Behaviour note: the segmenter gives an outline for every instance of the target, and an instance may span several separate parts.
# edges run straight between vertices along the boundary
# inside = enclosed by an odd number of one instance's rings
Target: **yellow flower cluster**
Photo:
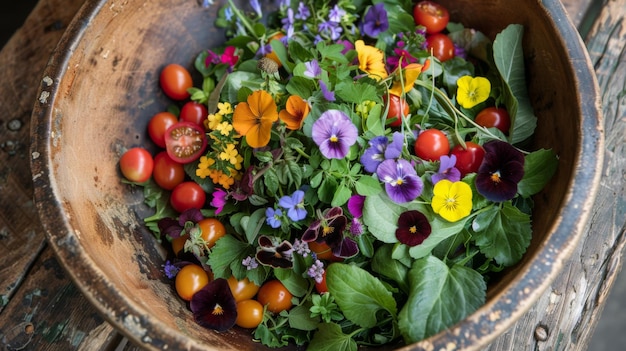
[[[209,149],[205,156],[201,156],[195,175],[203,179],[208,177],[216,184],[221,185],[224,189],[228,189],[234,184],[235,180],[240,179],[242,175],[241,169],[242,169],[243,158],[239,153],[237,148],[239,136],[232,125],[232,121],[233,109],[230,103],[227,102],[218,104],[218,111],[213,114],[209,114],[204,123],[211,141]]]

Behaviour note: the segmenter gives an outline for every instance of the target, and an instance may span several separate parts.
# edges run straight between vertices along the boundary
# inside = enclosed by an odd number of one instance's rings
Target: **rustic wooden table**
[[[43,68],[66,27],[84,0],[40,0],[22,28],[16,33],[0,53],[0,190],[0,347],[4,350],[126,350],[137,349],[102,318],[70,280],[48,246],[32,199],[33,189],[29,165],[30,117]],[[621,267],[626,225],[626,164],[624,160],[626,137],[626,0],[562,0],[565,8],[585,41],[595,68],[602,94],[606,143],[604,173],[594,209],[584,237],[564,270],[533,307],[510,329],[491,344],[488,350],[585,350],[603,309],[608,293]]]

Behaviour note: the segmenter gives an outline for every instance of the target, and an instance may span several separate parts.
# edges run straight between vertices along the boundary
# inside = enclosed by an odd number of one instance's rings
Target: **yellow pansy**
[[[373,78],[377,80],[383,79],[388,76],[384,61],[384,55],[383,51],[373,46],[366,45],[363,40],[357,40],[355,43],[355,50],[356,48],[359,64],[359,68]]]
[[[491,86],[490,82],[487,78],[481,77],[462,76],[457,81],[457,102],[464,108],[471,108],[486,100],[490,96]]]
[[[469,215],[472,209],[472,191],[470,187],[467,183],[460,181],[454,182],[444,179],[436,183],[433,190],[433,196],[431,205],[435,213],[439,214],[443,218],[450,222],[455,222]]]

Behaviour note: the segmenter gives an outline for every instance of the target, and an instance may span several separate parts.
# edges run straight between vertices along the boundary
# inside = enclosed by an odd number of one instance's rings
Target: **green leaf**
[[[372,176],[363,175],[359,177],[355,185],[356,192],[360,195],[365,196],[371,196],[379,194],[383,189],[380,181]]]
[[[519,261],[530,243],[532,232],[530,215],[523,213],[509,202],[505,202],[501,208],[497,207],[481,213],[477,215],[472,227],[477,233],[475,236],[475,241],[481,252],[486,256],[505,266],[510,266]]]
[[[512,126],[510,134],[510,141],[514,144],[520,143],[530,137],[534,132],[537,123],[537,119],[534,114],[527,91],[527,87],[525,79],[525,70],[522,44],[524,26],[517,24],[511,24],[496,36],[493,45],[493,52],[495,64],[502,78],[507,85],[504,92],[512,95],[509,100],[514,100],[517,104],[516,108],[514,103],[507,103],[507,109],[511,117]]]
[[[289,310],[288,319],[290,327],[301,330],[311,331],[316,330],[320,322],[319,318],[312,318],[309,310],[310,306],[308,305],[298,305]]]
[[[331,202],[331,206],[336,207],[342,206],[347,203],[352,194],[351,190],[348,187],[344,186],[340,186],[335,193]]]
[[[398,242],[394,232],[397,228],[397,221],[401,213],[405,211],[406,209],[390,200],[385,192],[379,192],[379,194],[374,196],[367,196],[364,203],[363,214],[363,220],[369,231],[379,240],[386,243],[393,243]]]
[[[321,201],[330,204],[333,198],[336,191],[338,185],[336,179],[333,177],[325,177],[317,191],[318,197]]]
[[[420,258],[430,254],[435,247],[448,238],[461,232],[465,226],[468,217],[452,223],[444,220],[437,216],[429,216],[429,213],[423,212],[429,219],[431,226],[431,234],[419,245],[410,248],[409,252],[412,258]]]
[[[266,172],[264,173],[263,178],[266,189],[264,190],[266,191],[268,195],[273,196],[278,192],[279,185],[279,181],[278,177],[274,168],[268,168]]]
[[[296,274],[293,269],[289,269],[275,268],[274,272],[276,276],[283,284],[292,295],[300,297],[305,295],[307,293],[309,285],[308,281],[301,275]]]
[[[256,241],[257,235],[265,221],[266,217],[264,208],[259,208],[249,216],[243,217],[241,222],[246,238],[250,244],[254,244]]]
[[[427,257],[416,260],[409,272],[410,293],[407,301],[400,312],[398,318],[398,326],[407,344],[422,340],[448,328],[472,313],[484,304],[486,297],[486,284],[481,274],[466,266],[455,265],[450,268],[443,262],[434,256]]]
[[[374,255],[371,265],[373,271],[392,280],[397,283],[401,290],[408,293],[409,287],[407,277],[409,267],[403,264],[399,260],[391,259],[394,246],[393,244],[385,244],[378,249]]]
[[[370,110],[366,120],[366,130],[375,135],[385,135],[385,128],[383,123],[381,119],[383,106],[382,104],[377,104]]]
[[[382,102],[380,95],[377,91],[375,86],[370,84],[356,82],[350,81],[342,81],[336,85],[335,92],[339,98],[346,102],[351,103],[357,104],[367,100],[378,102]]]
[[[395,318],[397,313],[396,301],[392,295],[379,280],[367,271],[354,265],[338,263],[333,263],[327,267],[327,284],[329,291],[335,298],[335,300],[343,312],[346,318],[359,326],[369,328],[374,327],[377,323],[377,319],[378,311],[383,310],[387,311],[391,316]]]
[[[351,336],[343,333],[341,328],[338,324],[332,323],[323,323],[319,325],[318,330],[309,344],[308,348],[309,350],[324,351],[334,351],[338,350],[347,351],[357,351],[357,342],[351,338]]]
[[[215,278],[223,278],[227,279],[233,274],[237,279],[241,279],[246,276],[245,268],[241,263],[243,259],[252,254],[254,251],[253,247],[237,239],[230,235],[227,235],[217,240],[215,245],[211,250],[208,261]]]
[[[558,159],[555,153],[551,150],[540,149],[525,156],[524,169],[524,176],[518,185],[518,193],[524,197],[529,197],[537,193],[542,190],[555,173],[558,166]]]

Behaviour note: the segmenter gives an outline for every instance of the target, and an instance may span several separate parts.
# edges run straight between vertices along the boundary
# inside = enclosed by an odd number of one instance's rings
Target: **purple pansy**
[[[336,100],[334,92],[329,90],[325,82],[321,80],[319,82],[320,86],[324,99],[330,102],[334,102]]]
[[[375,5],[370,7],[365,15],[363,20],[361,29],[364,34],[370,37],[374,38],[378,37],[381,33],[385,32],[389,27],[388,17],[387,12],[384,7],[384,2],[380,2]]]
[[[388,144],[388,140],[386,136],[378,136],[373,138],[368,142],[369,146],[364,152],[360,159],[361,164],[363,165],[365,170],[370,173],[375,173],[377,168],[381,162],[385,160],[384,153],[386,148]]]
[[[330,109],[324,112],[312,126],[312,138],[319,147],[323,156],[330,159],[343,159],[348,153],[350,148],[356,141],[358,137],[358,131],[356,127],[345,113],[339,110]]]
[[[195,227],[195,224],[202,220],[204,217],[199,209],[193,208],[186,210],[179,215],[178,219],[170,218],[164,218],[158,221],[157,225],[161,233],[172,238],[177,238],[187,233],[187,229]]]
[[[517,193],[517,186],[524,176],[524,163],[525,159],[523,154],[509,143],[497,140],[486,142],[483,146],[485,153],[482,163],[478,170],[475,182],[477,191],[487,199],[496,202],[500,202],[512,199]]]
[[[319,65],[318,60],[315,59],[304,63],[305,67],[304,76],[311,78],[316,78],[320,76],[322,72],[322,71]]]
[[[218,278],[209,283],[203,288],[193,295],[190,302],[190,308],[193,313],[194,319],[201,326],[218,331],[226,331],[234,326],[237,318],[236,302],[226,279]]]
[[[384,156],[385,159],[395,159],[400,157],[402,153],[404,146],[404,135],[399,132],[394,132],[392,136],[392,140],[386,148],[385,147]]]
[[[440,157],[440,164],[438,172],[432,175],[431,179],[433,184],[435,184],[443,179],[447,179],[453,182],[459,181],[461,178],[461,174],[459,170],[455,167],[456,163],[456,156],[454,155],[448,156],[444,155]]]
[[[431,233],[432,228],[428,220],[424,214],[415,210],[411,210],[402,213],[399,217],[398,222],[398,227],[395,232],[397,240],[401,243],[412,247],[421,244]]]
[[[304,207],[304,197],[305,193],[301,190],[297,190],[290,196],[284,196],[280,198],[279,202],[279,206],[280,206],[287,210],[287,216],[293,221],[299,221],[306,218],[307,214],[307,211]]]
[[[391,200],[397,203],[404,203],[409,202],[415,199],[421,194],[423,187],[423,182],[412,165],[406,160],[402,159],[396,160],[390,159],[382,162],[378,167],[376,172],[380,180],[385,183],[385,189]]]

